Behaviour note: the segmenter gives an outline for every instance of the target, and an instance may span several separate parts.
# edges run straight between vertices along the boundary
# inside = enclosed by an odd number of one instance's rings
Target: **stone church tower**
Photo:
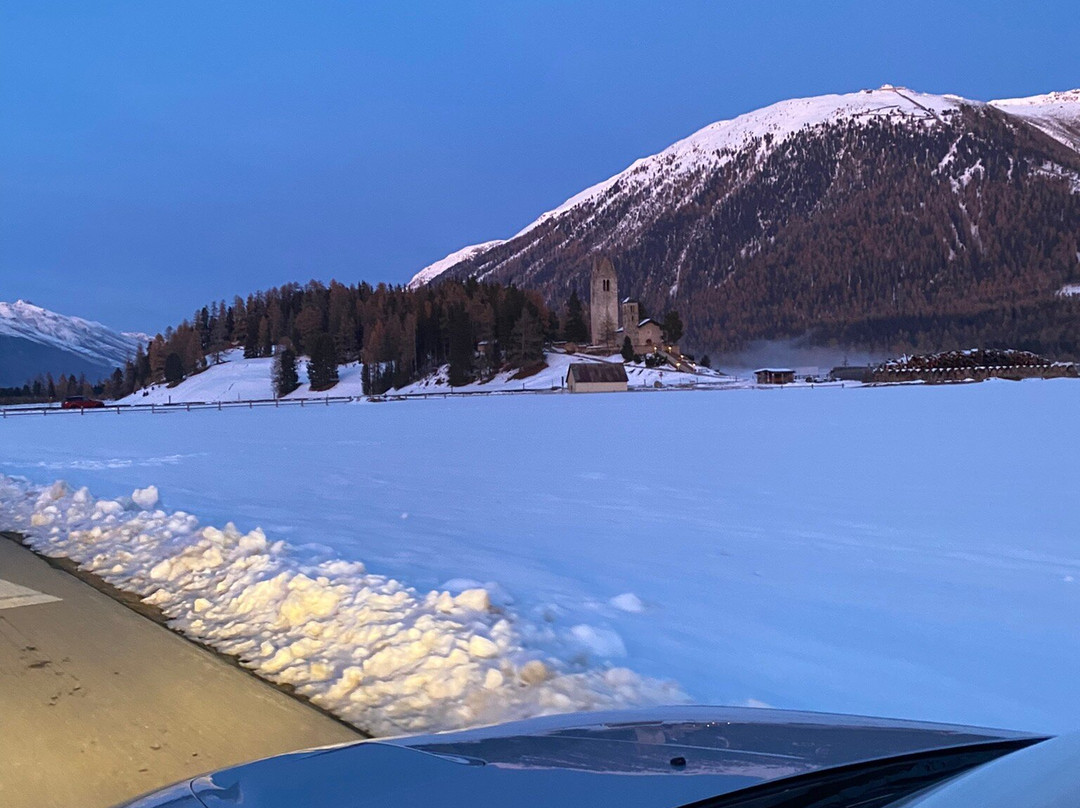
[[[616,274],[611,260],[605,256],[594,258],[591,279],[590,309],[591,319],[591,337],[593,344],[600,345],[614,346],[616,333],[618,327],[618,295]]]

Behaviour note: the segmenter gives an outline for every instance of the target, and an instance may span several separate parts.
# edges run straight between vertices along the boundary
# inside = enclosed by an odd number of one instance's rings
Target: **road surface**
[[[8,538],[0,537],[0,807],[18,808],[107,808],[172,782],[218,768],[295,749],[358,740],[360,735],[337,721],[150,620],[79,579],[51,565]]]

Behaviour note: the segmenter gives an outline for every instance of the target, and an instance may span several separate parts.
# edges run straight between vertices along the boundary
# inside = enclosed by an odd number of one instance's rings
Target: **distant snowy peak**
[[[13,303],[0,302],[0,336],[12,337],[43,345],[76,355],[93,363],[114,367],[123,365],[127,358],[134,354],[139,343],[145,339],[145,335],[129,335],[116,332],[101,324],[76,317],[61,315],[25,301],[19,300]]]
[[[464,261],[474,257],[505,242],[498,239],[466,247],[454,252],[422,269],[414,275],[407,285],[408,289],[414,289],[429,283],[449,269]]]
[[[145,346],[154,339],[154,337],[143,332],[120,332],[122,336]]]
[[[1049,93],[1019,98],[995,100],[988,102],[992,105],[1002,107],[1021,107],[1067,105],[1080,105],[1080,88],[1063,91],[1053,91]]]
[[[556,208],[543,214],[514,237],[523,235],[549,219],[598,198],[616,185],[645,185],[724,165],[745,148],[772,149],[800,131],[849,120],[873,120],[908,121],[918,125],[932,126],[950,116],[963,105],[975,106],[981,104],[952,96],[931,95],[885,84],[880,89],[786,100],[732,119],[712,123],[656,154],[637,160],[623,171],[578,193]]]
[[[989,104],[1011,115],[1024,119],[1057,140],[1075,149],[1080,150],[1080,88],[1022,98],[995,100]]]

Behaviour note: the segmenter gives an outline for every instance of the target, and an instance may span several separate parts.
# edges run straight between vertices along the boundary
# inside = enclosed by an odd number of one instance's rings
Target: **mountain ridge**
[[[20,385],[40,374],[82,374],[94,381],[123,366],[128,357],[134,355],[139,345],[148,341],[147,335],[118,332],[100,323],[75,316],[62,315],[20,299],[12,303],[0,302],[0,380],[0,386]]]
[[[881,319],[882,299],[854,292],[863,280],[885,293],[913,299],[919,295],[918,274],[933,300],[896,308],[900,317],[936,315],[955,305],[940,289],[962,296],[976,290],[975,306],[1033,302],[1031,286],[1079,280],[1074,248],[1080,223],[1080,137],[1080,123],[1080,90],[985,103],[886,85],[876,90],[789,100],[710,125],[569,198],[506,240],[471,248],[457,264],[445,258],[438,273],[429,271],[416,285],[446,277],[504,281],[539,289],[556,305],[574,289],[583,293],[591,256],[604,252],[614,258],[623,290],[643,297],[653,311],[672,306],[692,310],[687,332],[704,348],[724,348],[752,338],[801,335],[819,322],[828,306],[819,286],[793,316],[781,317],[746,293],[726,302],[718,290],[742,284],[766,286],[777,273],[797,287],[816,284],[813,267],[803,267],[810,277],[798,277],[791,264],[809,260],[791,253],[782,266],[769,259],[798,231],[802,252],[820,252],[820,244],[807,243],[809,225],[816,223],[817,238],[859,242],[869,231],[884,242],[858,259],[835,249],[833,259],[853,262],[846,289],[836,289],[835,305]],[[780,321],[774,327],[751,323],[735,305]],[[1000,273],[1010,291],[989,293],[988,274]],[[924,230],[940,231],[933,240],[913,234],[905,212]],[[868,212],[849,209],[860,205],[892,223],[857,222]],[[1018,267],[1034,250],[1032,278],[1024,279]],[[918,241],[890,258],[889,242]],[[878,275],[906,274],[889,291]],[[847,210],[832,233],[820,225]],[[882,337],[896,347],[920,347],[910,341]],[[835,339],[849,324],[828,321]],[[937,219],[916,210],[929,204]],[[889,259],[909,267],[883,268]],[[731,327],[717,326],[717,319],[731,319]],[[1029,216],[1035,209],[1045,214],[1042,220]]]

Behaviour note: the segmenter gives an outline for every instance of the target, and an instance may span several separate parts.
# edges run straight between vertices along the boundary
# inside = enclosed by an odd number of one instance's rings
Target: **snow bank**
[[[33,549],[51,556],[67,556],[116,586],[135,592],[162,610],[175,629],[238,658],[268,680],[292,685],[313,701],[374,735],[438,730],[549,713],[682,701],[686,698],[674,684],[646,679],[624,668],[566,664],[528,649],[524,637],[543,637],[544,627],[521,625],[513,614],[494,604],[491,592],[483,588],[421,593],[396,580],[369,573],[361,562],[334,559],[311,565],[299,562],[284,542],[270,540],[259,528],[243,534],[230,523],[223,528],[202,527],[193,515],[156,509],[159,491],[152,485],[120,500],[95,499],[86,488],[74,490],[61,480],[45,488],[0,474],[0,508],[7,525],[25,533]],[[576,625],[571,636],[595,656],[620,657],[627,653],[620,637],[612,630]]]

